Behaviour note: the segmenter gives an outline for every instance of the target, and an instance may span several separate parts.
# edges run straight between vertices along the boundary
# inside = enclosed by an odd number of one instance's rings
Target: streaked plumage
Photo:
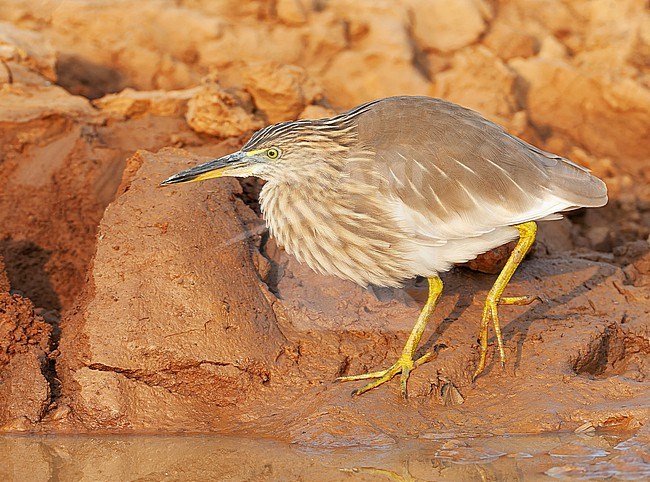
[[[363,392],[401,373],[403,395],[409,371],[429,359],[412,360],[422,332],[443,288],[437,274],[519,237],[517,248],[489,294],[481,323],[481,356],[475,376],[484,368],[487,344],[487,321],[493,320],[502,361],[504,355],[496,306],[500,304],[522,304],[531,302],[532,297],[500,298],[503,290],[534,239],[536,227],[533,221],[559,218],[558,213],[576,208],[603,206],[607,201],[606,185],[586,169],[570,161],[537,148],[513,136],[475,112],[441,99],[399,96],[370,102],[332,118],[286,122],[257,131],[241,151],[174,175],[162,184],[171,184],[224,176],[257,176],[267,181],[260,194],[260,206],[272,235],[290,253],[315,270],[365,285],[396,286],[419,274],[430,280],[430,296],[398,362],[386,370],[367,375],[342,378],[348,380],[379,378],[358,391]]]
[[[397,97],[369,103],[330,119],[288,123],[263,129],[245,145],[243,151],[276,146],[288,154],[294,149],[305,157],[298,162],[257,174],[268,181],[260,194],[260,203],[271,232],[288,251],[317,271],[338,276],[365,285],[396,286],[417,275],[429,277],[516,238],[519,234],[511,225],[546,218],[558,212],[578,207],[603,205],[607,199],[604,183],[573,162],[538,149],[508,134],[500,127],[472,111],[442,100],[423,97]],[[342,132],[334,129],[335,141],[331,140],[327,128],[340,122],[349,126]],[[322,142],[336,144],[336,151],[323,147]],[[305,146],[296,145],[293,137],[299,137]],[[320,159],[323,151],[328,153],[327,159]],[[427,128],[412,129],[413,124]]]

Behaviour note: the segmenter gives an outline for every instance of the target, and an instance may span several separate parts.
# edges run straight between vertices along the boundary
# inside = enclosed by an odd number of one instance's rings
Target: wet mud
[[[502,436],[483,438],[425,438],[377,448],[331,449],[307,448],[268,440],[204,435],[171,436],[167,435],[111,436],[6,436],[0,440],[0,449],[4,455],[0,475],[5,480],[121,480],[125,479],[150,480],[317,480],[340,481],[419,481],[456,480],[473,481],[496,480],[535,480],[551,482],[555,480],[645,480],[650,476],[650,463],[643,447],[648,443],[647,435],[614,434],[605,432],[597,434],[555,434]]]

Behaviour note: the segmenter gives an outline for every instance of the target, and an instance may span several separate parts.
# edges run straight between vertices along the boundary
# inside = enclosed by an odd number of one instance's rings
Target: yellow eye
[[[278,149],[276,148],[271,148],[267,150],[266,154],[269,159],[275,159],[279,157],[280,153]]]

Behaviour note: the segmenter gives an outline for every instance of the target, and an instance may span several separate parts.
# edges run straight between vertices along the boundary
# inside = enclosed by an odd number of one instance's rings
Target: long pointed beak
[[[161,185],[168,185],[198,181],[232,175],[236,173],[230,171],[237,171],[241,172],[242,168],[246,168],[250,166],[250,161],[248,157],[245,153],[239,151],[218,159],[207,162],[183,171],[172,176],[162,182]]]

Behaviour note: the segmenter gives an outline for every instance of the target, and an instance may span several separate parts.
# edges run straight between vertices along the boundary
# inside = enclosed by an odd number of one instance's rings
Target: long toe
[[[404,354],[391,366],[384,370],[357,375],[337,377],[335,381],[349,381],[375,379],[371,382],[359,388],[355,389],[352,393],[353,396],[362,394],[389,381],[398,374],[400,374],[400,387],[402,396],[407,399],[407,382],[410,375],[411,371],[427,361],[432,357],[432,354],[427,354],[414,361],[410,354]]]
[[[503,305],[520,305],[518,306],[528,305],[536,301],[543,301],[540,296],[534,295],[536,296],[529,296],[507,297],[503,297],[499,299],[498,304]]]
[[[341,382],[348,381],[364,380],[366,379],[381,378],[387,373],[389,369],[383,370],[375,372],[371,372],[364,374],[355,375],[347,376],[341,376],[336,378],[335,381]]]
[[[387,382],[393,378],[396,374],[402,371],[402,367],[401,367],[396,364],[384,371],[382,376],[371,382],[363,386],[352,391],[352,396],[357,396],[362,394]]]

